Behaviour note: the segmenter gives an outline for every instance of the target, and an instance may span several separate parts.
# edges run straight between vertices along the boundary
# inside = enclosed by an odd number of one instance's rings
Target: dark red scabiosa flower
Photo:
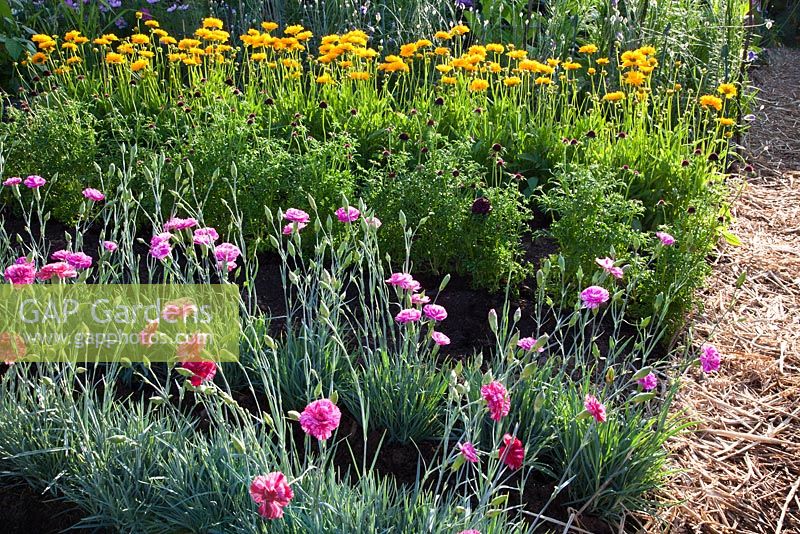
[[[484,197],[479,197],[474,200],[471,209],[472,213],[478,215],[488,215],[492,211],[492,207],[491,203],[488,198]]]
[[[691,164],[690,163],[688,160],[684,159],[683,161],[682,159],[681,166],[683,167],[687,167]]]
[[[444,99],[441,97],[437,97],[434,102],[434,104],[438,106],[442,106],[444,103]]]
[[[494,143],[492,146],[492,150],[495,152],[500,152],[502,149],[503,148],[501,144],[499,143]]]
[[[628,135],[624,132],[621,131],[617,134],[617,138],[620,139],[625,139],[627,136]]]
[[[594,130],[590,130],[585,134],[587,138],[592,139],[596,138],[597,136],[596,132]]]
[[[714,162],[719,161],[719,156],[717,153],[713,152],[710,155],[709,153],[708,159],[709,161]]]
[[[398,135],[399,140],[404,142],[409,140],[410,139],[410,135],[408,133],[404,132],[403,132]]]
[[[324,100],[319,103],[319,108],[323,110],[328,108],[328,103]]]

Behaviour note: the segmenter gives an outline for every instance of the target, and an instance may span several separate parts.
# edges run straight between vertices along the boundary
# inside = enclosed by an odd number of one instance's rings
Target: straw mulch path
[[[671,444],[674,467],[681,470],[668,489],[669,497],[682,502],[670,510],[668,528],[671,532],[800,534],[800,50],[774,50],[769,55],[769,65],[753,73],[758,89],[754,120],[745,140],[745,151],[757,174],[740,183],[744,188],[732,206],[735,221],[731,230],[743,240],[742,246],[721,245],[712,277],[703,296],[704,308],[695,319],[694,334],[698,342],[712,341],[724,356],[720,372],[705,377],[695,368],[686,373],[678,407],[697,423],[696,432],[683,435]],[[736,291],[736,280],[744,270],[748,278],[741,289]]]

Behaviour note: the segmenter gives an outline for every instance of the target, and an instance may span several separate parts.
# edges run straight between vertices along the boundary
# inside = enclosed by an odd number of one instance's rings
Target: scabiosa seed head
[[[492,211],[492,207],[491,203],[489,199],[485,197],[479,197],[474,200],[471,209],[472,213],[478,215],[488,215]]]

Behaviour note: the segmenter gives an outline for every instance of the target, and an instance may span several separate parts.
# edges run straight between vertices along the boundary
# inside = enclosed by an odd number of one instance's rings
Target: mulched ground
[[[667,490],[669,500],[682,501],[665,515],[671,532],[800,534],[800,326],[800,50],[781,49],[769,52],[769,65],[755,72],[758,91],[754,105],[755,119],[746,137],[745,150],[758,175],[741,181],[742,193],[734,200],[733,211],[736,218],[732,230],[744,243],[739,247],[721,244],[711,280],[702,296],[705,306],[695,319],[694,332],[698,345],[706,340],[714,343],[725,356],[719,374],[703,377],[695,368],[686,375],[678,406],[688,418],[698,422],[696,433],[683,435],[671,443],[673,467],[682,471]],[[736,290],[736,281],[744,270],[748,276],[743,288]]]

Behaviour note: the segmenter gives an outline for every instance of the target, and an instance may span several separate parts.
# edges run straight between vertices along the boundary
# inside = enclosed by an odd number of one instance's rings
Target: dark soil
[[[54,498],[48,494],[40,494],[36,492],[24,481],[17,479],[4,479],[0,485],[0,530],[5,534],[53,534],[58,533],[78,523],[83,517],[81,510],[75,506],[62,500]],[[95,530],[95,534],[105,534],[100,530]]]

